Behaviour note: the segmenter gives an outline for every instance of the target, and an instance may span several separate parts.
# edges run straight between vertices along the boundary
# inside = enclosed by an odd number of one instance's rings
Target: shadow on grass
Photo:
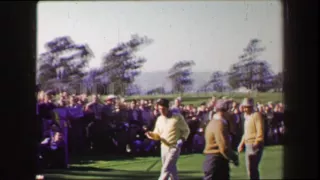
[[[85,167],[81,168],[77,167],[78,168],[74,168],[66,170],[53,170],[49,172],[48,171],[45,175],[46,180],[52,180],[54,179],[59,180],[66,179],[70,180],[81,179],[98,179],[123,180],[127,179],[127,180],[131,179],[136,180],[146,180],[157,179],[159,176],[159,172],[134,171],[121,170],[109,169],[104,169],[89,167]],[[200,173],[197,171],[179,171],[179,178],[183,180],[197,180],[202,178],[200,177],[192,177],[192,174],[196,173]]]
[[[123,153],[107,153],[103,154],[99,153],[91,153],[74,155],[70,154],[70,164],[91,164],[95,162],[96,161],[121,161],[132,160],[138,158],[147,158],[158,157],[160,156],[160,152],[154,152],[150,153],[129,154]]]
[[[105,172],[114,171],[114,169],[108,168],[104,168],[88,167],[71,167],[67,169],[58,169],[46,170],[46,174],[72,174],[73,172],[90,171],[101,172]]]
[[[70,159],[70,163],[73,164],[91,164],[95,162],[96,161],[118,161],[133,160],[135,157],[128,155],[127,156],[123,155],[122,156],[118,155],[104,155],[106,156],[98,155],[91,155],[89,156],[72,156]]]

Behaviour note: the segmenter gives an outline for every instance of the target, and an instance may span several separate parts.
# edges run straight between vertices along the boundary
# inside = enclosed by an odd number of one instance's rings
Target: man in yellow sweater
[[[244,133],[241,141],[238,147],[238,152],[242,152],[244,147],[245,147],[245,152],[247,172],[251,180],[256,180],[260,179],[258,167],[262,156],[263,151],[264,139],[264,124],[262,116],[259,112],[254,112],[253,108],[254,106],[254,102],[252,98],[245,98],[242,103],[242,107],[244,108],[244,115],[245,119],[244,126]]]
[[[225,100],[218,100],[215,105],[216,112],[211,119],[206,128],[205,133],[205,147],[204,152],[205,156],[205,160],[203,164],[204,176],[203,180],[226,180],[230,179],[229,172],[230,170],[229,165],[229,161],[233,161],[236,166],[238,166],[238,156],[232,149],[230,135],[230,126],[228,125],[229,121],[225,117],[227,109]]]
[[[167,180],[171,177],[171,180],[178,180],[178,176],[176,164],[177,160],[178,160],[183,142],[188,138],[190,131],[188,126],[183,116],[179,113],[173,113],[169,112],[169,101],[166,99],[161,99],[157,101],[158,105],[159,111],[161,115],[157,119],[153,133],[152,131],[146,132],[146,136],[150,139],[157,140],[161,140],[161,155],[162,165],[161,174],[158,180]]]

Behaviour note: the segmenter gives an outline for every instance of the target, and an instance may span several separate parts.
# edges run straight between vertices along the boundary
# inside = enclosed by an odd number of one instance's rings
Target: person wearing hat
[[[227,110],[226,100],[218,100],[215,105],[216,113],[213,115],[212,119],[208,124],[205,130],[205,147],[203,152],[205,155],[205,160],[203,164],[204,180],[221,179],[227,180],[230,179],[229,172],[230,170],[229,165],[229,161],[232,161],[237,167],[239,164],[238,156],[232,149],[231,144],[230,133],[228,124],[228,120],[225,119],[225,114]]]
[[[117,120],[118,115],[117,117],[118,112],[116,112],[116,104],[117,96],[112,94],[111,94],[107,96],[103,104],[103,106],[101,112],[101,120],[99,129],[100,129],[102,138],[103,137],[112,137],[109,139],[102,139],[101,137],[101,147],[104,151],[105,152],[111,152],[112,148],[110,148],[114,143],[115,140],[114,139],[115,137],[114,128],[116,125],[118,118]]]
[[[230,109],[229,106],[231,102],[228,100],[226,96],[223,98],[216,101],[223,101],[224,107],[225,105],[225,110],[226,110],[223,114],[224,118],[228,123],[228,129],[230,134],[229,138],[233,145],[234,144],[237,130],[236,119],[236,117],[233,112],[230,112],[229,109]],[[216,105],[214,105],[214,109],[210,114],[209,118],[212,119],[217,110],[216,109]],[[232,149],[236,150],[237,148],[236,146],[232,146],[235,147]]]
[[[245,119],[244,126],[244,134],[240,143],[238,147],[238,151],[239,153],[243,151],[243,150],[245,146],[245,155],[247,172],[250,179],[256,179],[254,180],[260,179],[258,167],[262,156],[264,143],[264,124],[262,116],[260,112],[254,112],[253,107],[254,109],[254,100],[251,98],[245,98],[242,103],[242,107],[244,108],[244,115]]]
[[[184,118],[181,114],[172,114],[169,110],[169,100],[165,99],[161,99],[157,101],[159,110],[161,115],[157,119],[155,126],[154,131],[149,131],[145,133],[148,138],[154,140],[161,140],[161,154],[162,166],[160,175],[159,180],[166,180],[170,178],[173,180],[177,180],[178,178],[176,163],[180,155],[181,149],[183,142],[189,137],[190,130]]]
[[[102,110],[102,118],[104,121],[108,121],[109,122],[113,120],[112,117],[113,117],[113,113],[115,102],[116,96],[112,95],[108,95],[106,99],[105,98],[105,103]]]

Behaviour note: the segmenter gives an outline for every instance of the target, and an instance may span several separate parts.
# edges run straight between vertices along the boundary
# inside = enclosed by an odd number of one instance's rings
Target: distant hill
[[[168,72],[166,71],[155,71],[153,72],[142,72],[136,79],[135,83],[140,86],[143,91],[144,92],[152,89],[158,87],[164,87],[166,91],[171,90],[171,81],[167,78],[168,76]],[[202,86],[209,80],[212,73],[210,72],[193,72],[192,77],[194,81],[193,88],[196,90],[200,88]]]

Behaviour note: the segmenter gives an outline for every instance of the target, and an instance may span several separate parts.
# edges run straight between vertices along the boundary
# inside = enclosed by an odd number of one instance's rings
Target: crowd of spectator
[[[145,132],[153,129],[159,113],[156,101],[152,99],[138,99],[127,101],[125,99],[112,95],[104,97],[95,94],[88,96],[86,94],[76,95],[70,95],[66,92],[57,94],[53,92],[47,92],[41,91],[38,94],[37,111],[37,120],[39,132],[38,138],[39,142],[39,158],[40,166],[45,168],[64,167],[68,165],[69,154],[76,155],[83,155],[92,153],[97,154],[127,154],[142,155],[155,154],[159,153],[159,142],[154,141],[145,137]],[[193,104],[185,104],[181,97],[174,99],[171,109],[172,113],[181,113],[184,117],[190,128],[190,135],[183,147],[182,153],[202,153],[204,146],[204,130],[207,123],[209,122],[215,111],[214,105],[216,100],[221,98],[213,97],[197,106]],[[265,104],[257,102],[254,110],[261,112],[263,116],[265,124],[265,145],[281,144],[283,141],[283,135],[285,131],[283,113],[284,115],[284,105],[280,102],[269,102]],[[243,109],[238,102],[226,97],[220,97],[228,101],[228,122],[230,132],[232,135],[232,145],[235,150],[242,137],[244,120],[243,113]]]

